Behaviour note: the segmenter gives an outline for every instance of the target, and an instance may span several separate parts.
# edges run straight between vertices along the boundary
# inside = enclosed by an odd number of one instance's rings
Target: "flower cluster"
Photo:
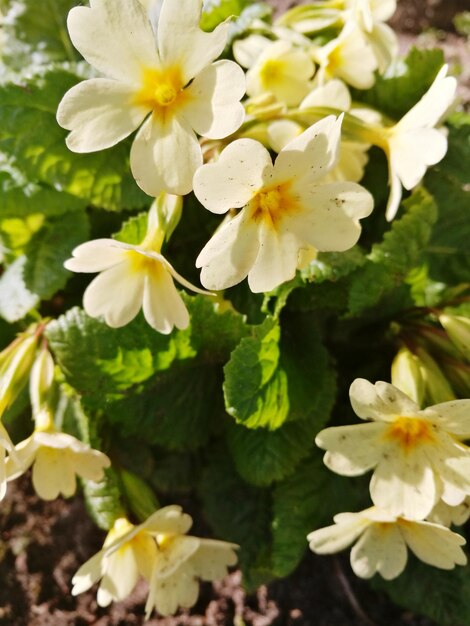
[[[83,293],[83,309],[113,329],[128,325],[141,313],[151,328],[164,335],[190,327],[189,297],[181,295],[177,285],[231,308],[218,293],[244,283],[253,294],[267,294],[262,311],[267,312],[271,293],[286,283],[307,285],[319,266],[322,253],[344,253],[356,246],[360,263],[368,263],[369,227],[361,239],[363,227],[374,210],[374,197],[362,184],[373,146],[387,157],[389,192],[380,229],[398,213],[404,188],[411,191],[447,152],[447,134],[441,123],[455,100],[456,82],[446,67],[436,68],[410,108],[395,119],[359,100],[388,71],[396,71],[398,47],[395,35],[385,23],[396,9],[396,0],[339,0],[297,6],[272,23],[257,21],[241,32],[230,32],[229,19],[206,31],[201,26],[202,0],[92,0],[69,11],[67,24],[72,44],[90,67],[87,77],[65,93],[57,109],[57,123],[69,132],[65,141],[70,151],[81,154],[106,150],[127,139],[130,147],[129,170],[147,201],[134,231],[126,225],[111,237],[99,223],[92,223],[93,240],[75,239],[64,265],[70,272],[96,274]],[[329,470],[348,477],[372,472],[370,494],[373,505],[362,512],[337,514],[334,525],[308,534],[310,549],[323,555],[353,545],[350,562],[357,576],[395,578],[405,569],[408,549],[425,562],[446,570],[465,563],[464,539],[449,527],[467,521],[470,509],[470,400],[456,400],[469,395],[468,363],[463,377],[460,360],[470,359],[470,328],[468,318],[442,309],[428,325],[419,326],[415,343],[403,339],[392,368],[392,384],[356,379],[350,387],[351,403],[362,424],[325,428],[315,438]],[[97,600],[100,607],[125,598],[142,578],[148,583],[147,619],[154,609],[165,616],[196,604],[200,582],[221,579],[237,561],[235,544],[187,535],[193,520],[176,505],[161,507],[151,498],[137,513],[125,485],[125,465],[110,445],[103,444],[110,457],[68,433],[58,417],[57,390],[72,393],[65,367],[60,374],[44,334],[47,320],[26,329],[0,356],[0,419],[28,382],[34,426],[29,437],[15,445],[0,420],[0,500],[9,482],[30,469],[36,494],[47,500],[75,494],[78,479],[98,482],[114,471],[123,494],[102,549],[82,565],[72,580],[74,596],[99,583]],[[198,212],[209,226],[183,274],[200,269],[201,289],[178,273],[182,249],[187,248],[179,223],[192,229],[188,211]],[[444,333],[452,354],[441,368],[455,377],[450,385],[422,336]],[[135,393],[134,382],[144,383],[157,370],[149,370],[117,390]],[[259,385],[272,375],[262,366]],[[213,217],[223,216],[214,232]],[[288,376],[297,369],[287,361]],[[135,488],[144,498],[146,485]],[[178,341],[167,350],[178,352]]]
[[[375,506],[359,513],[346,513],[335,516],[335,526],[312,532],[308,537],[311,550],[323,554],[343,549],[359,538],[351,553],[351,566],[358,576],[369,578],[377,572],[387,579],[395,578],[404,570],[407,558],[407,546],[420,560],[443,569],[451,569],[457,564],[464,565],[468,559],[460,547],[465,543],[464,538],[435,521],[465,521],[468,516],[465,504],[470,492],[470,448],[463,443],[470,437],[470,400],[457,400],[445,402],[421,410],[417,404],[391,383],[378,382],[374,385],[363,379],[356,379],[350,387],[350,398],[355,413],[367,423],[360,425],[330,427],[320,432],[316,439],[317,445],[326,450],[324,461],[329,469],[344,476],[357,476],[373,470],[369,493]],[[448,507],[463,507],[463,512],[454,517]]]

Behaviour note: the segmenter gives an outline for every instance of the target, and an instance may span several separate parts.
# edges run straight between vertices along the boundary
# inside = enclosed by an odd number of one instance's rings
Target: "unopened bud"
[[[441,403],[456,399],[456,397],[449,382],[435,360],[424,350],[417,348],[416,355],[419,358],[421,374],[424,381],[424,401],[426,405],[432,405]]]
[[[160,507],[157,499],[154,493],[146,483],[135,474],[123,469],[119,469],[119,474],[125,498],[130,509],[137,518],[142,522],[146,519]]]
[[[15,400],[27,382],[31,368],[33,364],[38,342],[38,335],[25,334],[25,337],[19,337],[20,341],[13,342],[15,345],[13,350],[9,351],[0,371],[0,416]]]
[[[470,361],[470,318],[447,314],[443,314],[439,316],[439,321],[445,329],[450,339],[455,346],[466,359]]]
[[[147,234],[142,245],[147,246],[153,250],[159,252],[164,240],[168,240],[177,226],[181,218],[182,213],[183,201],[182,196],[170,194],[162,192],[154,201],[149,211],[148,218]]]
[[[31,370],[30,381],[30,396],[34,420],[38,430],[48,430],[53,424],[53,410],[51,407],[51,398],[54,379],[54,362],[50,353],[46,348],[42,348],[39,354],[35,360]]]
[[[462,398],[470,398],[470,366],[454,359],[446,359],[442,361],[442,368],[456,393]]]
[[[421,365],[418,357],[405,347],[402,347],[394,358],[391,369],[391,383],[413,400],[420,406],[423,406],[425,385],[421,369]]]

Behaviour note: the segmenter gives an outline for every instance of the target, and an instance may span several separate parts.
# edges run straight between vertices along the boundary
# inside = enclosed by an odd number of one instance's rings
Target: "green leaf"
[[[60,289],[64,287],[71,274],[63,265],[65,260],[70,257],[73,249],[88,238],[89,228],[87,215],[83,212],[70,212],[47,220],[40,230],[30,239],[25,251],[27,258],[24,273],[25,284],[30,291],[36,294],[42,299],[49,299]]]
[[[86,202],[83,200],[64,192],[59,192],[52,188],[35,184],[17,184],[11,175],[7,173],[0,173],[0,192],[2,201],[1,214],[1,219],[12,218],[24,218],[32,215],[39,214],[46,216],[56,216],[61,214],[83,210],[86,206]]]
[[[83,484],[86,506],[92,518],[98,526],[104,530],[109,530],[116,519],[124,514],[121,498],[119,478],[112,466],[111,467],[105,470],[103,479],[98,482],[84,480]],[[82,440],[93,448],[103,450],[101,431],[105,428],[97,414],[89,414],[85,412],[77,395],[73,391],[62,387],[62,395],[69,405],[77,425]]]
[[[330,473],[322,462],[322,453],[316,449],[314,453],[308,460],[301,463],[293,474],[283,481],[275,485],[273,493],[272,548],[272,563],[273,573],[279,577],[285,577],[293,571],[300,561],[307,548],[307,534],[313,530],[332,523],[332,516],[341,511],[355,511],[360,509],[362,496],[367,500],[367,485],[360,484],[360,489],[355,481]]]
[[[285,335],[285,342],[282,347],[283,361],[289,386],[289,399],[290,411],[289,420],[276,430],[269,430],[262,428],[254,430],[232,423],[228,425],[227,439],[237,470],[245,480],[259,486],[269,485],[276,480],[281,480],[294,471],[297,464],[308,455],[313,445],[314,436],[328,420],[334,402],[336,388],[334,372],[329,363],[328,353],[323,346],[316,330],[306,318],[296,316]]]
[[[376,81],[373,87],[366,91],[360,90],[354,90],[354,98],[370,105],[387,115],[397,120],[404,116],[419,100],[429,88],[445,61],[442,49],[420,49],[413,47],[405,59],[397,61],[383,76],[376,75]]]
[[[147,230],[148,212],[144,212],[136,216],[132,217],[123,224],[119,232],[113,235],[113,238],[119,241],[135,245],[139,245],[145,237]]]
[[[309,266],[300,273],[305,280],[319,284],[325,281],[336,281],[348,275],[353,271],[364,264],[366,260],[363,250],[357,245],[352,248],[344,252],[320,252],[315,260],[311,262]]]
[[[260,327],[254,327],[252,336],[243,339],[233,352],[229,362],[224,369],[225,378],[224,387],[225,404],[227,412],[234,417],[237,423],[241,423],[248,428],[268,427],[273,430],[280,427],[286,419],[289,411],[289,400],[287,394],[287,379],[284,371],[278,367],[280,354],[279,346],[280,334],[280,328],[278,322],[272,318],[268,318]]]
[[[253,27],[253,23],[258,20],[264,20],[269,21],[272,14],[272,7],[265,3],[258,2],[245,7],[236,21],[232,24],[229,32],[228,43],[231,44],[235,39],[240,37],[247,33]]]
[[[133,436],[149,444],[159,445],[171,450],[188,450],[197,448],[207,443],[214,429],[223,414],[223,402],[220,387],[220,377],[215,367],[201,365],[196,362],[191,366],[173,368],[155,377],[144,391],[110,405],[108,411],[110,421],[118,425],[120,434],[125,437]]]
[[[24,318],[30,310],[37,306],[39,299],[37,295],[32,293],[27,287],[24,280],[24,270],[27,260],[25,256],[20,256],[6,269],[0,279],[0,317],[11,323],[15,322]]]
[[[203,472],[198,489],[203,505],[204,516],[214,530],[217,537],[240,545],[239,561],[244,575],[244,583],[250,585],[250,569],[255,568],[267,544],[269,547],[271,506],[269,490],[255,488],[241,480],[234,469],[226,452],[219,446],[211,455],[208,463]]]
[[[443,571],[424,564],[415,558],[411,557],[403,574],[391,581],[385,581],[376,575],[372,581],[373,587],[386,592],[393,601],[409,610],[426,615],[434,621],[438,626],[467,626],[470,622],[470,606],[468,602],[470,591],[470,566],[462,567],[458,566],[452,571]]]
[[[92,154],[77,154],[69,151],[65,143],[66,131],[59,127],[56,120],[57,107],[65,92],[79,81],[78,77],[65,71],[52,69],[19,84],[8,83],[0,86],[0,150],[13,159],[14,163],[30,180],[45,183],[100,207],[112,210],[145,207],[150,200],[137,186],[130,173],[129,162],[129,142],[122,142],[113,148]]]
[[[68,11],[76,4],[75,0],[44,0],[40,2],[33,0],[7,0],[6,5],[9,10],[5,17],[4,33],[6,38],[3,59],[5,63],[16,69],[30,66],[33,55],[35,64],[53,61],[74,61],[80,58],[79,54],[74,49],[67,32],[66,21]]]
[[[208,31],[212,31],[221,23],[230,18],[238,16],[248,6],[252,4],[252,0],[207,0],[204,4],[203,12],[201,17],[200,26],[202,30]]]
[[[190,297],[184,296],[191,318],[191,326],[183,331],[175,331],[170,335],[162,335],[153,330],[140,315],[132,322],[123,328],[113,329],[100,321],[89,317],[81,309],[75,308],[48,325],[47,332],[51,347],[69,383],[90,401],[99,405],[123,397],[125,391],[146,380],[158,372],[166,370],[174,364],[191,360],[198,355],[199,363],[224,363],[233,349],[248,330],[242,316],[231,310],[219,314],[217,304],[210,298],[202,296]]]
[[[367,257],[367,263],[353,275],[349,297],[349,311],[350,315],[356,315],[378,303],[383,296],[402,284],[403,280],[410,270],[419,263],[423,255],[423,250],[431,237],[432,227],[437,218],[436,206],[431,196],[424,189],[418,189],[403,203],[406,208],[406,212],[401,219],[394,221],[390,230],[385,234],[382,242],[373,246],[371,251]]]

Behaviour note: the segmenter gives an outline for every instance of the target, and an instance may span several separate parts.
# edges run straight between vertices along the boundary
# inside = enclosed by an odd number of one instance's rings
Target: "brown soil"
[[[80,565],[101,547],[104,535],[91,523],[80,496],[67,501],[42,502],[34,493],[27,476],[10,485],[0,512],[1,537],[0,548],[0,626],[141,626],[144,622],[144,606],[147,589],[144,583],[138,585],[131,597],[106,609],[97,606],[94,589],[75,598],[70,595],[71,578]],[[203,585],[198,603],[191,613],[185,612],[170,618],[151,618],[147,626],[365,626],[433,626],[430,621],[400,610],[391,604],[385,596],[371,592],[367,584],[353,577],[346,559],[318,557],[308,553],[297,571],[287,579],[260,587],[255,595],[247,595],[241,585],[240,571],[236,571],[215,586]],[[360,606],[366,607],[367,613]]]

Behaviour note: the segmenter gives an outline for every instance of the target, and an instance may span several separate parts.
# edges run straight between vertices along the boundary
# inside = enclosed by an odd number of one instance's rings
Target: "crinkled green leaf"
[[[1,172],[0,175],[0,183],[1,205],[0,220],[7,218],[23,218],[31,215],[40,214],[46,216],[55,216],[71,212],[83,210],[86,206],[86,201],[66,193],[57,191],[49,186],[33,184],[17,184],[10,174]]]
[[[70,257],[73,249],[88,238],[89,226],[87,215],[82,211],[66,213],[56,217],[50,217],[30,240],[25,251],[27,258],[24,270],[24,277],[27,288],[33,293],[37,294],[42,299],[51,298],[58,290],[63,288],[71,274],[63,265],[65,260]]]
[[[392,118],[398,120],[414,106],[429,88],[438,72],[444,63],[443,51],[439,49],[420,49],[413,47],[404,60],[400,59],[382,76],[376,74],[376,81],[373,87],[367,91],[361,90],[354,90],[354,96],[357,100],[367,103]]]
[[[423,256],[423,251],[431,236],[433,225],[437,218],[436,206],[431,196],[424,189],[418,189],[403,203],[407,210],[403,217],[393,222],[390,230],[385,234],[382,242],[373,246],[371,251],[367,257],[367,263],[353,275],[349,297],[349,311],[351,315],[356,315],[377,304],[382,297],[395,288],[401,285],[404,278],[411,269],[418,264]]]
[[[83,480],[83,487],[87,509],[97,525],[104,530],[109,530],[116,519],[124,514],[121,498],[119,478],[112,466],[105,470],[102,480],[98,482]],[[63,388],[62,393],[64,399],[68,405],[68,410],[72,413],[82,440],[93,448],[103,451],[103,424],[98,414],[85,412],[79,399],[74,392]]]
[[[129,142],[122,142],[113,148],[92,154],[77,154],[70,151],[65,144],[66,131],[59,127],[56,120],[57,107],[64,93],[79,81],[78,77],[65,71],[52,69],[30,79],[23,79],[21,84],[8,83],[0,86],[0,149],[14,160],[14,164],[31,180],[48,184],[103,208],[114,210],[144,207],[150,199],[138,188],[130,173],[129,162]]]
[[[229,362],[224,369],[225,378],[224,387],[225,404],[227,412],[234,417],[237,422],[249,428],[267,427],[274,430],[283,424],[289,412],[289,399],[287,393],[287,379],[284,371],[279,366],[280,349],[279,351],[280,329],[278,322],[270,317],[261,326],[253,328],[253,336],[244,338],[233,352]]]
[[[99,405],[105,401],[121,398],[126,390],[169,368],[173,364],[192,360],[197,355],[200,363],[224,363],[232,350],[247,331],[243,317],[232,310],[221,313],[217,313],[217,305],[208,296],[184,297],[191,317],[191,326],[183,331],[175,331],[169,335],[159,334],[146,323],[142,315],[123,328],[112,329],[102,321],[88,317],[82,309],[74,308],[48,325],[48,335],[51,347],[69,383],[90,401]]]
[[[191,366],[173,368],[158,375],[152,379],[143,391],[110,405],[108,411],[110,421],[118,426],[122,436],[133,436],[152,445],[160,445],[171,450],[188,450],[197,448],[207,443],[214,429],[223,414],[223,401],[220,386],[220,377],[216,368],[196,363]]]
[[[68,35],[66,24],[67,12],[78,3],[74,0],[43,0],[39,2],[35,0],[7,0],[4,32],[6,40],[4,44],[3,61],[15,69],[26,68],[30,67],[31,63],[46,63],[52,61],[76,61],[81,57],[75,50]]]
[[[255,430],[233,423],[228,425],[227,440],[238,471],[245,480],[259,486],[269,485],[276,480],[281,480],[293,472],[298,463],[309,454],[316,434],[328,420],[334,402],[336,388],[334,372],[329,363],[328,354],[323,346],[315,328],[311,328],[305,320],[295,318],[286,335],[282,353],[286,363],[285,370],[289,381],[290,419],[275,431],[261,428]]]
[[[136,216],[132,217],[123,224],[119,232],[113,235],[114,239],[134,245],[137,245],[141,243],[145,237],[147,230],[148,212],[144,212]]]
[[[377,575],[372,581],[373,588],[386,592],[394,602],[403,607],[414,612],[424,614],[430,618],[439,626],[467,626],[470,622],[470,606],[468,602],[468,597],[470,593],[470,567],[457,566],[453,571],[443,571],[424,564],[413,557],[410,557],[404,573],[392,581],[385,581]]]

